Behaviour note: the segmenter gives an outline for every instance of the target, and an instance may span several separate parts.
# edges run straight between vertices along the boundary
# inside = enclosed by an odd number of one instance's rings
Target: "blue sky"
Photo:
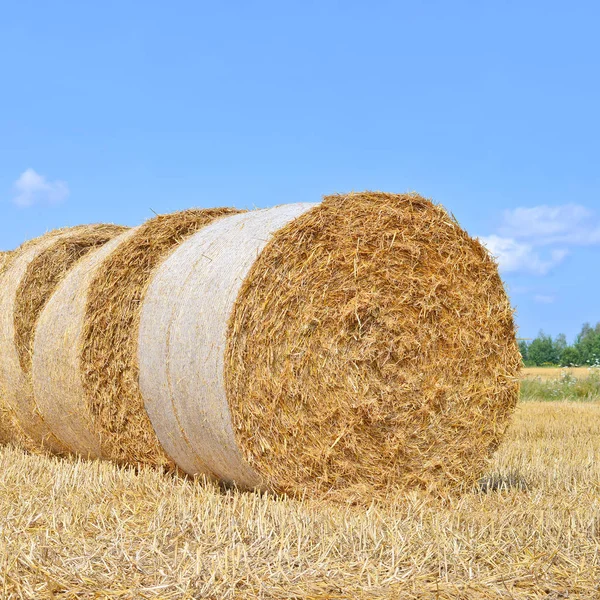
[[[564,331],[571,340],[584,321],[600,321],[600,279],[597,275],[600,240],[600,43],[597,28],[600,10],[594,2],[296,2],[44,2],[3,3],[0,12],[0,62],[3,84],[0,98],[0,248],[8,249],[51,228],[101,220],[134,225],[153,215],[194,206],[262,207],[286,202],[313,201],[328,193],[367,189],[401,192],[413,189],[445,205],[471,234],[481,237],[499,257],[523,337],[533,337],[540,328],[554,335]]]

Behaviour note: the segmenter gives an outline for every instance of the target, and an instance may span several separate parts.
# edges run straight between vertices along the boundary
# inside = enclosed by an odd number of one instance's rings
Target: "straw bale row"
[[[199,210],[160,216],[135,229],[117,231],[91,252],[68,263],[53,242],[37,242],[0,277],[10,282],[0,301],[11,318],[0,319],[1,342],[11,349],[0,356],[0,383],[5,385],[12,418],[34,447],[133,464],[147,463],[249,488],[350,500],[386,497],[406,488],[458,489],[474,481],[501,440],[517,398],[519,361],[512,312],[493,258],[443,208],[415,194],[363,193],[330,196],[316,204],[293,204],[245,213],[229,209]],[[45,252],[49,264],[62,264],[60,275],[26,273],[29,263]]]
[[[237,212],[231,209],[188,210],[170,215],[162,215],[116,238],[101,250],[83,260],[74,268],[50,302],[39,323],[34,350],[34,370],[35,392],[38,408],[44,419],[69,450],[85,456],[112,460],[123,463],[144,463],[174,467],[172,462],[162,449],[146,412],[138,384],[138,346],[139,314],[148,282],[157,266],[172,249],[204,226],[218,218]]]
[[[0,272],[0,283],[2,291],[0,295],[0,379],[3,390],[1,399],[4,429],[9,428],[9,441],[18,442],[30,450],[36,451],[44,448],[62,454],[66,449],[46,425],[36,409],[31,376],[31,365],[33,338],[39,316],[53,293],[69,270],[82,256],[105,243],[125,228],[120,226],[99,224],[52,231],[34,240],[29,241],[10,254],[10,260]]]

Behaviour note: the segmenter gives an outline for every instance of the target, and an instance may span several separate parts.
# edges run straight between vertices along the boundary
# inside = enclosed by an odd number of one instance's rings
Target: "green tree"
[[[524,364],[528,361],[528,345],[526,341],[522,340],[518,342],[518,346],[521,354],[522,360]]]
[[[600,364],[600,322],[593,329],[589,323],[585,323],[582,327],[581,331],[577,337],[576,342],[574,346],[577,350],[580,356],[580,360],[581,364],[591,365]]]
[[[535,365],[540,366],[546,364],[559,364],[560,358],[560,353],[555,346],[554,342],[550,335],[545,335],[542,330],[538,335],[528,346],[528,361]]]
[[[565,334],[561,333],[555,338],[554,342],[554,346],[557,351],[558,351],[560,355],[567,347],[568,346],[566,336]]]
[[[577,366],[581,365],[581,358],[579,353],[576,347],[572,346],[567,346],[562,352],[560,356],[560,365],[564,367]]]

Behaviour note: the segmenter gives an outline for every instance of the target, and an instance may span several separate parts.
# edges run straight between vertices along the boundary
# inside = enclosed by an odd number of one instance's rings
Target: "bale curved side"
[[[272,233],[311,208],[313,204],[283,206],[226,217],[207,226],[182,244],[159,267],[148,288],[141,312],[139,343],[139,381],[147,412],[160,441],[165,450],[181,469],[191,474],[203,474],[244,487],[261,487],[262,481],[244,460],[236,444],[223,381],[223,363],[228,319],[243,279]]]
[[[8,412],[10,441],[17,442],[33,452],[45,449],[62,454],[66,449],[53,435],[35,409],[30,370],[32,335],[39,315],[55,288],[71,266],[87,251],[105,242],[123,228],[109,225],[90,225],[52,231],[37,239],[28,241],[13,253],[1,276],[0,313],[0,375],[4,390],[4,413]]]
[[[115,237],[101,248],[81,259],[64,279],[40,315],[34,340],[32,375],[35,401],[37,410],[54,435],[68,451],[89,458],[102,458],[102,440],[94,426],[93,416],[86,401],[80,359],[88,286],[98,268],[117,247],[135,234],[136,229],[131,229]]]
[[[97,268],[86,289],[87,299],[81,342],[81,366],[86,400],[94,417],[94,426],[104,442],[103,456],[114,461],[165,465],[169,462],[162,449],[146,413],[138,382],[138,348],[139,314],[148,282],[156,268],[171,251],[186,239],[217,219],[241,212],[230,208],[194,209],[155,217],[137,228],[135,233],[119,244]]]

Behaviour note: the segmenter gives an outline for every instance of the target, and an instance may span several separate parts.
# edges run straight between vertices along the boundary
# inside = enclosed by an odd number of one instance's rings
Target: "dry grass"
[[[238,444],[246,460],[272,490],[345,498],[352,493],[358,498],[384,497],[403,487],[433,489],[456,487],[475,481],[502,437],[518,396],[518,374],[521,362],[515,338],[512,310],[492,258],[477,240],[470,237],[443,208],[416,194],[395,195],[376,191],[326,197],[323,202],[276,232],[251,269],[238,296],[229,326],[225,371],[227,394]]]
[[[589,376],[593,370],[588,367],[573,367],[569,368],[551,367],[524,367],[521,372],[521,379],[528,379],[539,378],[543,380],[559,379],[566,374],[574,377],[581,378]]]
[[[480,487],[458,499],[440,501],[416,492],[400,499],[390,508],[363,509],[313,501],[289,500],[219,489],[145,469],[137,472],[107,463],[75,461],[27,455],[13,448],[0,449],[0,597],[7,600],[19,598],[91,599],[308,598],[469,598],[598,598],[600,587],[600,403],[530,402],[518,406],[515,421]]]
[[[548,401],[564,400],[588,402],[595,402],[600,401],[600,369],[594,368],[577,377],[563,369],[559,378],[546,378],[536,377],[522,379],[520,387],[520,397],[522,401],[534,400],[539,401],[543,400]]]

